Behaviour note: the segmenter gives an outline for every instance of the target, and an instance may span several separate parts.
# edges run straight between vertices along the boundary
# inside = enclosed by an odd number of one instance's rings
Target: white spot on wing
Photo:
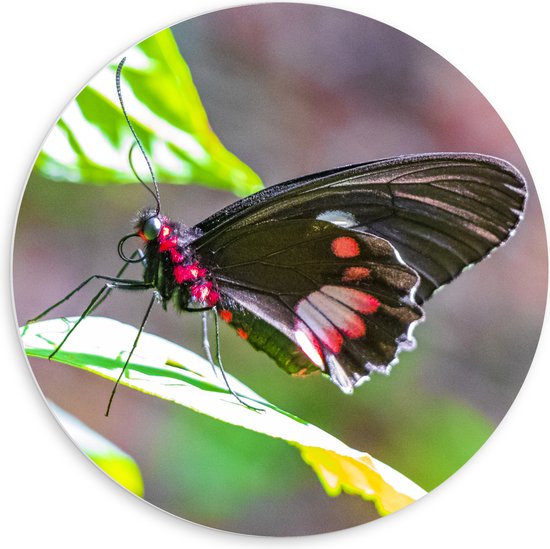
[[[349,212],[338,210],[328,210],[319,214],[316,218],[318,220],[325,221],[333,224],[340,227],[345,228],[355,227],[358,223],[354,216]]]
[[[310,338],[314,337],[311,333],[307,328],[299,326],[303,323],[298,323],[294,333],[295,333],[295,337],[298,344],[302,350],[314,364],[324,370],[324,363],[322,358],[320,355],[318,350]]]

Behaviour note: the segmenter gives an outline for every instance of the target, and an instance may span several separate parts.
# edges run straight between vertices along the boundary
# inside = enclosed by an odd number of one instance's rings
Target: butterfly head
[[[140,211],[135,224],[136,233],[140,238],[146,242],[150,242],[158,239],[165,225],[165,221],[164,217],[157,214],[157,209],[147,208]]]

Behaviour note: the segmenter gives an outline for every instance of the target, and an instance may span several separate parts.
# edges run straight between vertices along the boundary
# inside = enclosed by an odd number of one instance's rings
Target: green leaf
[[[138,496],[143,497],[144,489],[142,477],[137,463],[127,454],[111,442],[70,414],[49,400],[48,405],[57,418],[68,435],[83,452],[99,467],[121,485]]]
[[[329,495],[337,495],[343,490],[374,502],[380,513],[386,514],[400,509],[426,493],[421,488],[399,473],[365,453],[351,448],[328,433],[267,401],[227,373],[230,386],[242,399],[263,412],[258,412],[239,404],[229,392],[219,373],[215,373],[208,362],[192,352],[152,334],[142,333],[139,343],[120,383],[136,390],[176,403],[219,420],[286,441],[299,449],[303,458],[316,472]],[[55,356],[56,360],[115,381],[119,375],[137,333],[135,328],[107,318],[87,317],[78,327]],[[22,328],[21,332],[27,355],[47,358],[59,344],[76,319],[58,319],[32,324]]]
[[[187,65],[181,55],[170,30],[164,30],[143,41],[126,53],[126,61],[122,73],[122,94],[127,112],[149,158],[156,177],[160,182],[180,184],[194,182],[230,191],[238,195],[247,195],[260,189],[262,184],[258,176],[247,166],[223,146],[210,126]],[[116,91],[115,78],[118,59],[98,73],[68,106],[46,140],[34,167],[46,178],[79,183],[136,183],[137,179],[131,170],[128,156],[134,140],[123,116]],[[132,154],[134,165],[145,181],[151,181],[148,169],[139,150],[135,148]]]

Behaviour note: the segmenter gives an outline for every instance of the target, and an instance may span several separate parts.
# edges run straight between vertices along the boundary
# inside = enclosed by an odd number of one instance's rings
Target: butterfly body
[[[200,264],[196,254],[190,244],[200,235],[200,231],[188,227],[163,215],[158,215],[147,208],[139,213],[135,227],[138,235],[145,243],[145,248],[143,253],[144,267],[143,281],[155,288],[165,308],[170,301],[174,306],[178,310],[212,309],[219,301],[219,294],[214,285],[211,274],[208,270]]]

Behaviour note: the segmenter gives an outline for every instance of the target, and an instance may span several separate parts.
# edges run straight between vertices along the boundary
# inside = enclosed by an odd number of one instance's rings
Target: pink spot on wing
[[[331,244],[331,249],[334,255],[340,258],[350,258],[358,256],[360,253],[360,249],[358,241],[351,237],[347,236],[345,237],[339,237],[334,239]]]
[[[366,329],[364,321],[357,315],[352,313],[346,320],[345,324],[341,328],[347,336],[353,339],[362,337],[366,334]]]
[[[330,350],[334,353],[339,353],[341,349],[343,342],[343,336],[335,327],[331,327],[324,330],[322,340],[328,348]]]
[[[329,321],[333,325],[344,333],[348,337],[354,339],[364,336],[366,332],[366,327],[363,319],[350,308],[332,297],[320,291],[312,292],[307,298],[307,301]]]
[[[309,302],[307,298],[301,300],[296,307],[296,313],[302,321],[320,341],[326,347],[334,353],[338,353],[342,347],[343,341],[343,336],[335,326]]]
[[[352,288],[340,286],[334,286],[329,285],[321,287],[321,292],[337,300],[355,310],[364,314],[372,314],[377,311],[381,304],[379,300],[373,296],[365,292]]]
[[[348,282],[359,281],[369,277],[370,275],[370,271],[368,268],[359,266],[357,267],[350,267],[346,268],[343,274],[342,278],[342,282]]]

